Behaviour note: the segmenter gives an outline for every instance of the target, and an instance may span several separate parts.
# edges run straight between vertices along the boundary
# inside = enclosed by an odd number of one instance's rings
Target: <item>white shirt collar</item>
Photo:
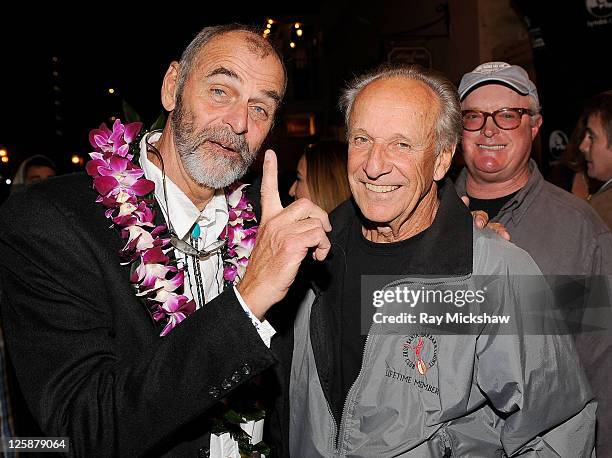
[[[170,214],[170,221],[178,237],[183,239],[189,232],[197,220],[202,230],[202,237],[206,246],[216,241],[227,224],[229,218],[226,197],[223,189],[218,189],[211,200],[201,212],[172,180],[166,176],[167,202]],[[161,132],[153,132],[145,135],[140,144],[140,165],[144,172],[146,178],[154,182],[155,186],[155,195],[167,223],[168,221],[168,211],[164,194],[163,177],[160,169],[148,159],[147,153],[146,140],[154,144],[161,136]]]

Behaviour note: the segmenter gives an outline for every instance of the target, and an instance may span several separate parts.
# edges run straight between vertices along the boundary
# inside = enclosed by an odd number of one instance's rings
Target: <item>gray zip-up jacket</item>
[[[407,335],[373,325],[366,342],[361,371],[347,396],[340,424],[336,424],[331,411],[326,387],[333,368],[326,352],[329,338],[324,329],[329,303],[321,305],[321,292],[311,288],[299,307],[293,329],[294,341],[289,380],[289,451],[292,457],[443,457],[458,456],[481,457],[506,456],[575,457],[591,456],[593,450],[596,406],[576,357],[571,335],[504,335],[486,325],[477,333],[469,335]],[[543,305],[531,304],[533,291],[521,279],[530,278],[543,288],[547,288],[539,270],[527,253],[487,231],[474,230],[472,244],[472,274],[459,278],[436,279],[441,288],[447,283],[464,282],[468,288],[482,288],[483,276],[490,276],[486,305],[491,313],[508,314],[517,318],[517,329],[522,326],[520,311]],[[405,348],[414,348],[418,341],[427,371],[419,370],[418,364],[409,364]],[[404,283],[417,286],[428,280],[408,278]],[[333,228],[340,227],[344,222],[336,220]],[[337,263],[350,262],[350,257]]]

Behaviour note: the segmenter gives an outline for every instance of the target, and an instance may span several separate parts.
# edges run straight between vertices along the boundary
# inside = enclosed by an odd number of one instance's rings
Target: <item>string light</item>
[[[294,42],[290,42],[289,46],[292,48],[295,48],[296,44]]]
[[[303,30],[302,29],[298,29],[296,32],[297,36],[300,37],[302,36],[303,32]]]

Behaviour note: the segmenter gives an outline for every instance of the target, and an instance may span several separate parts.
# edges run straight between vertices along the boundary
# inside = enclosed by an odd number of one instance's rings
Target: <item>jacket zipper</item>
[[[343,435],[344,437],[346,426],[346,419],[349,401],[354,388],[362,375],[364,367],[365,356],[368,350],[368,345],[370,341],[370,335],[373,325],[370,325],[363,351],[362,352],[362,362],[359,373],[350,388],[345,399],[340,420],[340,429],[334,430],[335,435],[334,448],[336,454],[342,454],[340,437],[344,441]],[[332,413],[332,418],[334,418],[334,423],[337,427],[335,419]],[[331,412],[331,409],[328,404],[329,411]]]
[[[334,438],[333,443],[334,455],[337,449],[337,440],[338,424],[332,411],[328,399],[327,401],[327,396],[324,396],[325,400],[325,403],[333,423],[333,436]],[[320,293],[315,289],[315,285],[312,285],[313,291],[315,291],[315,297],[311,309],[317,304],[320,299]],[[310,334],[310,329],[309,332]],[[312,347],[312,342],[311,345]]]

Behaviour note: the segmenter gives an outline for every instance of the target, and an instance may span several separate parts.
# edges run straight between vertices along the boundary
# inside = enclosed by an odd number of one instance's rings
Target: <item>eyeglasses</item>
[[[463,110],[462,113],[463,129],[469,131],[476,131],[481,130],[486,123],[488,117],[491,117],[496,125],[503,130],[512,130],[518,128],[521,123],[522,116],[526,114],[533,117],[535,114],[534,110],[523,108],[502,108],[491,113],[478,110]]]

